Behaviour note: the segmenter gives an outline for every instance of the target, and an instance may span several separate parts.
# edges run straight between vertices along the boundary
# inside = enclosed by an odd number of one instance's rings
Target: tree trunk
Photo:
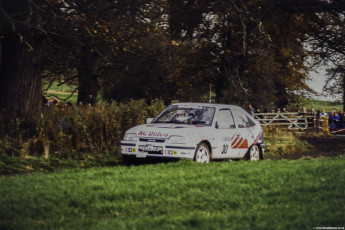
[[[97,78],[97,74],[96,76],[95,72],[97,69],[97,63],[96,65],[97,60],[96,55],[90,52],[90,49],[86,46],[82,47],[80,59],[80,62],[78,70],[78,79],[79,83],[78,96],[78,100],[77,98],[78,103],[82,102],[85,106],[87,104],[87,100],[90,94],[95,98],[97,97],[98,87],[99,89]]]
[[[343,104],[343,112],[345,112],[345,73],[343,73],[343,83],[342,81],[343,89],[343,96],[342,94],[343,98],[342,102]]]
[[[28,42],[33,49],[34,50],[29,50],[29,46],[21,42],[17,33],[10,30],[7,30],[4,35],[0,79],[0,111],[6,120],[7,119],[18,117],[25,117],[27,118],[36,116],[40,114],[42,109],[42,100],[41,73],[42,69],[40,64],[42,59],[42,41],[40,39],[22,34],[24,41]]]
[[[276,89],[276,93],[274,94],[277,98],[277,101],[275,103],[276,108],[280,108],[281,109],[287,106],[288,104],[288,94],[286,90],[286,86],[282,84],[278,81],[274,81],[274,82]]]

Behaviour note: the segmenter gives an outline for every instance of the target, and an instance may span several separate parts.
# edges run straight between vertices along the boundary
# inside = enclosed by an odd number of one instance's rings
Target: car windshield
[[[188,124],[194,124],[211,125],[215,111],[215,108],[211,107],[194,105],[172,105],[162,112],[159,117],[155,119],[154,123],[167,123]]]

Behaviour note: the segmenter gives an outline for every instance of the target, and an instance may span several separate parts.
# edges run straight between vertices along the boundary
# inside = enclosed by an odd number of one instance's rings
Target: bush
[[[276,158],[287,157],[300,156],[310,151],[314,147],[306,141],[301,139],[296,133],[275,127],[276,126],[264,126],[264,139],[266,147],[265,150],[265,155],[270,158]]]
[[[59,107],[47,109],[40,118],[33,120],[21,120],[17,119],[10,122],[5,122],[0,120],[1,131],[0,132],[0,154],[23,157],[34,156],[43,156],[47,158],[51,155],[62,158],[82,158],[86,155],[96,156],[100,154],[119,153],[119,148],[120,142],[126,130],[136,125],[144,123],[147,117],[154,117],[165,108],[163,101],[159,100],[154,100],[149,107],[144,100],[132,100],[126,103],[103,103],[94,107]]]

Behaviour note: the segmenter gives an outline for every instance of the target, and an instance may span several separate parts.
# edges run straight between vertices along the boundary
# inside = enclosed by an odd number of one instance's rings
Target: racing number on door
[[[228,145],[223,145],[223,150],[221,154],[226,154],[228,150]]]

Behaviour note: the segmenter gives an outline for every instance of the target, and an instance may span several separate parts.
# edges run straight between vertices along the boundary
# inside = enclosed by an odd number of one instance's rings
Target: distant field
[[[50,99],[56,96],[64,102],[68,102],[75,103],[77,102],[78,92],[77,90],[71,97],[66,100],[77,87],[77,85],[70,85],[64,84],[59,86],[59,82],[53,82],[53,83],[49,88],[45,95]],[[336,107],[338,111],[342,110],[343,107],[341,103],[337,102],[325,101],[319,100],[307,99],[306,104],[307,109],[310,110],[311,108],[315,108],[315,110],[320,110],[325,109],[326,113],[332,111]],[[48,83],[43,83],[43,89],[47,89]],[[101,97],[96,100],[101,100]]]
[[[330,112],[335,108],[339,111],[343,109],[343,105],[341,103],[337,102],[324,101],[318,100],[308,100],[308,108],[315,108],[315,110],[320,110],[325,109],[326,112]]]
[[[54,96],[57,96],[63,103],[67,102],[76,103],[77,101],[78,94],[78,90],[74,92],[72,96],[71,97],[72,92],[78,87],[75,85],[69,85],[65,84],[61,85],[60,86],[58,82],[53,82],[52,84],[46,92],[45,95],[50,99],[54,98]],[[45,90],[49,87],[48,83],[43,83],[43,90]]]
[[[259,162],[238,161],[228,162],[213,162],[209,164],[198,164],[188,161],[181,161],[176,163],[104,168],[66,170],[47,174],[39,173],[6,177],[0,177],[0,229],[266,229],[313,229],[313,227],[344,227],[345,199],[345,156],[335,158],[290,160],[267,160]]]

